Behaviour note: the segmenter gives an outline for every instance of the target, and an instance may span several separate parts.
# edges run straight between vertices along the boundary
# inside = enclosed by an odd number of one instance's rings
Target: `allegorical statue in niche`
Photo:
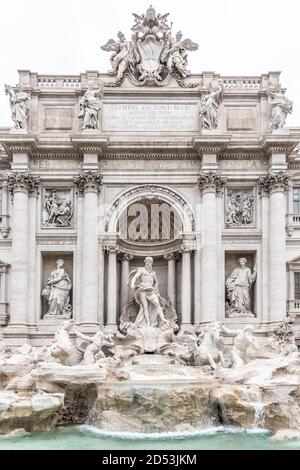
[[[226,224],[229,226],[235,226],[233,225],[241,226],[248,225],[253,223],[254,215],[254,198],[252,194],[248,193],[239,192],[233,191],[228,191],[227,195],[226,214]]]
[[[123,76],[130,62],[130,55],[131,45],[130,41],[127,41],[123,32],[119,31],[117,35],[119,40],[115,41],[114,39],[109,39],[105,45],[100,47],[102,50],[114,53],[110,56],[110,60],[112,68],[108,73],[112,75],[117,75],[117,79],[121,79]]]
[[[212,130],[217,128],[218,124],[218,110],[221,103],[223,97],[224,87],[221,79],[218,79],[215,85],[210,85],[209,93],[201,98],[200,105],[200,109],[201,127],[204,129]]]
[[[120,318],[120,324],[131,322],[132,323],[139,327],[144,327],[148,326],[155,327],[160,327],[162,324],[170,322],[175,322],[177,318],[176,311],[170,305],[168,301],[160,296],[158,289],[158,282],[156,274],[153,270],[153,258],[147,256],[144,261],[145,266],[134,270],[129,274],[129,283],[134,292],[134,299],[126,305]]]
[[[150,326],[155,326],[159,323],[163,323],[165,319],[163,311],[159,301],[158,282],[156,274],[153,270],[153,258],[149,257],[145,257],[145,266],[137,269],[131,280],[131,287],[134,291],[135,300],[140,305],[140,310],[135,321],[136,324]]]
[[[12,113],[12,119],[14,122],[16,129],[27,129],[27,123],[29,111],[28,103],[31,97],[26,93],[17,88],[15,92],[12,87],[8,85],[5,85],[5,92],[10,98],[10,105]]]
[[[240,267],[236,268],[228,277],[226,281],[226,290],[228,301],[226,307],[226,313],[228,317],[252,317],[254,316],[251,310],[251,305],[250,290],[252,285],[256,279],[256,267],[255,265],[252,274],[251,271],[246,265],[247,261],[246,258],[241,257],[239,260]]]
[[[99,129],[99,113],[102,107],[102,100],[103,92],[102,85],[95,81],[89,84],[88,88],[83,97],[79,99],[80,112],[79,117],[84,119],[83,120],[82,130],[89,129]]]
[[[50,193],[45,196],[43,214],[43,223],[45,226],[64,227],[70,227],[73,215],[73,211],[72,202],[67,199],[60,201],[57,198],[57,190],[51,190]]]
[[[269,102],[272,106],[272,113],[270,119],[269,130],[280,129],[285,125],[287,114],[291,114],[293,109],[293,102],[286,97],[283,92],[279,91],[269,90],[267,93]]]
[[[70,292],[72,287],[72,283],[68,275],[65,271],[64,266],[64,259],[58,259],[56,263],[58,267],[53,271],[52,271],[48,280],[45,288],[43,289],[42,294],[47,299],[49,307],[46,316],[47,318],[51,317],[70,318],[72,313],[72,308],[70,302]]]

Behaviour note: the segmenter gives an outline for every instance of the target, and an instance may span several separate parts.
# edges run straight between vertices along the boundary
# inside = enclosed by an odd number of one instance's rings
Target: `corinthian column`
[[[99,250],[97,226],[98,200],[98,195],[100,188],[102,177],[98,171],[88,171],[82,173],[74,178],[74,180],[79,192],[83,193],[84,197],[83,204],[83,224],[82,247],[82,278],[81,323],[86,326],[93,325],[98,325],[98,276]]]
[[[218,291],[217,280],[218,279],[217,272],[218,257],[217,246],[217,227],[216,192],[222,189],[226,183],[226,178],[221,177],[220,173],[214,172],[201,173],[198,184],[202,192],[202,236],[201,259],[201,272],[200,276],[201,288],[201,312],[200,317],[201,321],[213,321],[217,320],[217,295]]]
[[[129,299],[128,298],[128,288],[129,266],[129,262],[133,257],[131,254],[127,253],[123,253],[120,255],[121,265],[121,282],[120,303],[120,311],[122,312],[123,308],[127,305]]]
[[[190,256],[191,250],[187,247],[183,246],[181,251],[182,253],[182,308],[181,306],[182,313],[182,317],[181,321],[182,325],[190,325],[191,323],[191,269]]]
[[[107,247],[108,257],[108,281],[107,304],[107,324],[106,330],[113,332],[117,330],[117,247],[115,245]]]
[[[269,318],[271,322],[280,321],[284,319],[286,315],[286,238],[285,227],[286,205],[285,193],[288,188],[289,180],[289,174],[281,171],[277,173],[271,171],[265,176],[260,178],[258,183],[261,190],[269,194],[269,311],[270,313]]]
[[[33,176],[28,172],[11,172],[8,176],[8,188],[13,197],[12,222],[12,263],[10,290],[11,305],[10,326],[26,326],[28,322],[28,291],[29,269],[29,203],[28,199],[29,193],[33,192],[39,185],[39,178]]]
[[[176,253],[169,253],[163,256],[168,262],[168,296],[170,303],[173,308],[176,308],[176,268],[175,268],[177,256]]]

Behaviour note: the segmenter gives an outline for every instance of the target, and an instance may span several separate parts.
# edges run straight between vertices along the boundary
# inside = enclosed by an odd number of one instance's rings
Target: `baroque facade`
[[[110,39],[101,49],[111,52],[111,70],[107,73],[88,71],[75,76],[43,75],[24,70],[19,72],[19,86],[5,88],[10,101],[14,126],[0,129],[1,156],[0,163],[1,204],[0,247],[0,325],[7,342],[16,345],[27,341],[38,346],[50,340],[64,318],[73,318],[82,331],[95,332],[98,324],[115,333],[121,315],[133,295],[128,280],[129,273],[140,265],[145,257],[151,257],[158,275],[160,292],[176,311],[182,327],[219,320],[235,329],[250,323],[258,335],[268,335],[277,323],[288,317],[295,323],[296,335],[300,341],[300,155],[297,149],[300,138],[300,128],[287,128],[285,121],[293,106],[281,86],[279,72],[270,72],[254,77],[224,76],[211,72],[192,74],[187,68],[187,53],[197,50],[198,46],[179,32],[172,38],[167,15],[159,15],[151,8],[143,15],[135,15],[131,41],[120,32],[117,40]]]

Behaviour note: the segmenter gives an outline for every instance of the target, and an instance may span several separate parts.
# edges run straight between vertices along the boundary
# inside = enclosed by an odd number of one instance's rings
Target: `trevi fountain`
[[[44,75],[20,70],[18,86],[5,85],[14,127],[0,128],[0,184],[1,188],[0,255],[0,448],[45,448],[55,441],[55,448],[171,448],[261,448],[300,447],[300,241],[300,128],[286,128],[285,121],[293,106],[279,82],[279,72],[269,72],[256,77],[224,76],[209,72],[193,75],[188,69],[188,54],[198,50],[198,44],[171,30],[168,14],[159,14],[151,5],[144,14],[135,14],[130,40],[121,32],[101,47],[110,54],[111,69],[106,74],[91,70],[76,76]]]

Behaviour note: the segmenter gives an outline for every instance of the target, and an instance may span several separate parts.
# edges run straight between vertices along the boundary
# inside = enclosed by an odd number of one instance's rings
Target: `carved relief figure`
[[[293,102],[286,97],[283,92],[279,91],[270,90],[266,93],[268,93],[268,100],[272,107],[272,113],[270,119],[269,130],[279,129],[283,127],[285,123],[287,115],[292,113],[293,106]]]
[[[49,307],[46,317],[53,317],[70,318],[72,313],[72,308],[70,304],[70,291],[72,287],[72,283],[68,275],[64,269],[64,260],[59,258],[56,262],[57,266],[56,270],[52,271],[45,287],[42,292],[42,295],[45,296],[48,302]]]
[[[250,325],[248,325],[242,329],[231,330],[223,325],[221,328],[224,333],[233,335],[235,336],[233,345],[231,349],[231,355],[232,367],[239,367],[247,363],[250,359],[247,354],[250,347],[256,350],[259,350],[259,345],[253,333],[253,327]]]
[[[201,128],[211,130],[216,129],[218,125],[218,110],[220,105],[222,101],[224,88],[222,81],[218,79],[216,85],[210,87],[209,93],[201,98],[200,105],[200,115],[202,123]]]
[[[60,201],[57,198],[57,190],[51,190],[50,193],[45,196],[43,214],[42,218],[43,220],[43,225],[47,226],[62,227],[70,227],[73,215],[73,211],[72,202],[67,199]]]
[[[119,40],[115,41],[114,39],[109,39],[105,45],[101,46],[101,49],[105,51],[112,52],[114,53],[110,56],[110,60],[112,68],[108,73],[112,75],[117,75],[117,79],[122,79],[125,72],[130,63],[130,57],[131,45],[130,41],[127,41],[124,34],[120,30],[117,35]]]
[[[89,129],[99,129],[99,113],[102,107],[102,101],[101,99],[103,95],[102,88],[98,82],[89,83],[89,86],[83,97],[79,100],[80,110],[79,118],[83,118],[82,130]]]
[[[242,257],[239,260],[240,267],[236,268],[228,277],[226,281],[226,286],[228,302],[226,308],[226,313],[228,317],[252,317],[254,316],[250,309],[250,305],[251,301],[250,296],[250,289],[256,278],[256,267],[255,265],[252,274],[250,268],[246,267],[247,259]]]
[[[10,99],[10,105],[12,113],[12,120],[14,121],[16,129],[27,129],[27,121],[29,113],[28,101],[30,100],[30,96],[27,93],[23,92],[18,88],[16,93],[11,86],[5,84],[5,91],[6,95],[9,95]]]
[[[226,226],[242,226],[246,225],[253,224],[254,218],[254,198],[252,194],[244,192],[230,190],[227,194],[226,209]]]

